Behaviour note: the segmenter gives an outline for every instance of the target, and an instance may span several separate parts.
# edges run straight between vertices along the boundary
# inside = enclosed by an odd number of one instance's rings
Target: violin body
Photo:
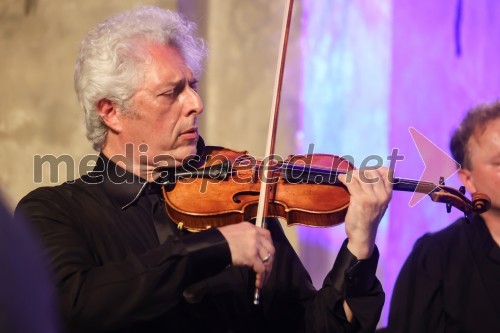
[[[168,216],[181,227],[191,231],[197,231],[255,219],[262,179],[269,182],[269,204],[267,217],[280,217],[285,219],[289,225],[304,225],[322,227],[337,225],[344,221],[350,196],[346,188],[336,180],[336,173],[328,175],[314,173],[315,169],[322,170],[346,171],[354,169],[353,165],[346,160],[334,155],[319,154],[307,155],[294,155],[283,161],[257,160],[245,152],[219,147],[207,146],[203,155],[204,162],[199,168],[204,170],[220,168],[223,163],[230,165],[230,170],[221,177],[216,173],[208,177],[193,173],[193,177],[182,177],[169,186],[164,186],[164,195]],[[266,180],[262,171],[266,163],[271,165],[271,177]]]

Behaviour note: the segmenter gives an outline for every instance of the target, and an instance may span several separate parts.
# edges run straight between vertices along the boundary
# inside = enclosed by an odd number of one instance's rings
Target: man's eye
[[[178,93],[179,95],[179,90],[177,89],[174,89],[170,90],[160,95],[170,98],[174,98],[177,97]]]

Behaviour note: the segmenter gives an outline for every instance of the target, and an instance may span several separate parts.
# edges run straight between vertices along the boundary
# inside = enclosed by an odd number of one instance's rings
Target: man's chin
[[[154,157],[154,165],[157,167],[176,167],[186,163],[188,160],[193,158],[197,153],[197,148],[195,143],[194,145],[186,146],[181,147],[174,150],[163,153]]]

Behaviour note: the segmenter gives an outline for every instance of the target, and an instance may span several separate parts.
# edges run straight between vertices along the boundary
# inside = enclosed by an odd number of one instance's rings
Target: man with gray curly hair
[[[202,70],[202,63],[206,55],[206,50],[203,40],[196,38],[193,34],[196,27],[194,23],[183,20],[180,16],[167,11],[161,12],[152,7],[145,7],[140,10],[121,13],[103,22],[90,31],[82,42],[76,63],[75,76],[75,89],[86,116],[87,136],[96,150],[101,150],[109,129],[97,111],[99,101],[105,99],[119,105],[122,113],[133,113],[128,104],[136,90],[144,81],[144,72],[152,60],[151,54],[146,47],[148,43],[167,44],[175,47],[193,73],[194,77],[198,77]]]
[[[267,229],[260,229],[248,221],[192,233],[176,226],[167,212],[161,191],[172,185],[170,176],[207,150],[198,133],[198,116],[203,112],[203,104],[196,90],[206,51],[203,41],[194,35],[194,25],[175,13],[154,7],[142,7],[111,17],[90,31],[81,44],[75,71],[75,88],[85,113],[88,138],[100,153],[94,171],[73,182],[50,188],[38,188],[20,201],[17,212],[23,212],[35,226],[45,242],[56,280],[62,312],[69,332],[344,332],[369,332],[375,329],[384,300],[382,288],[375,275],[378,259],[375,238],[378,225],[390,200],[392,188],[386,169],[366,171],[363,176],[381,180],[365,184],[357,171],[348,183],[345,175],[339,177],[352,196],[345,220],[347,239],[342,246],[336,261],[320,290],[313,287],[309,276],[276,220],[269,220]],[[261,289],[261,303],[257,306],[251,303],[255,288]]]

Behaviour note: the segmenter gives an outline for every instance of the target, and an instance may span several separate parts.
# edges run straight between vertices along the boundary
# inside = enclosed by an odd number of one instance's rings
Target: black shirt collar
[[[91,178],[103,183],[105,190],[113,201],[123,210],[136,202],[144,192],[149,193],[155,192],[160,194],[162,185],[167,179],[160,178],[153,182],[149,182],[145,179],[132,173],[121,167],[112,161],[101,152],[98,157],[96,164],[92,173]],[[200,137],[197,144],[197,155],[201,157],[205,149],[204,140]],[[175,174],[175,168],[165,169],[165,175],[170,175]]]

